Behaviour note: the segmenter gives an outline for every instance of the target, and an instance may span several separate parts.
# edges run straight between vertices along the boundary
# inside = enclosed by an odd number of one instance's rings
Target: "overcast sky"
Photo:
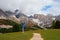
[[[4,10],[8,10],[15,11],[13,10],[18,9],[23,13],[27,15],[40,14],[48,14],[59,15],[60,13],[60,0],[0,0],[0,8]]]

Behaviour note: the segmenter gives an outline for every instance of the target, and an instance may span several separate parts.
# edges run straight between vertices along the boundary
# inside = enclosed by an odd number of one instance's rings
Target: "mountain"
[[[8,16],[1,8],[0,10],[0,19],[6,19],[7,15]]]
[[[6,15],[4,11],[0,9],[0,16],[2,16],[6,17],[7,15],[7,13]]]
[[[41,28],[47,27],[51,27],[51,23],[53,22],[53,18],[54,20],[55,18],[56,17],[50,14],[46,15],[42,14],[34,14],[33,18],[31,19],[36,21],[33,21],[38,24],[38,26],[39,24]],[[37,21],[37,19],[38,19],[38,20]]]
[[[27,16],[21,13],[16,14],[18,15],[14,15],[18,18],[22,16],[28,17]]]
[[[14,12],[10,11],[5,11],[5,12],[8,16],[16,14]]]
[[[36,15],[35,13],[34,18],[38,19],[43,22],[45,23],[49,23],[54,20],[51,18],[54,18],[54,16],[49,14],[49,15],[37,14]]]
[[[40,26],[40,23],[46,25],[50,25],[53,20],[53,18],[56,18],[56,20],[60,20],[60,15],[58,16],[54,16],[50,14],[46,15],[42,14],[34,14],[34,16],[27,16],[18,10],[15,10],[14,12],[7,10],[9,11],[4,11],[0,9],[0,17],[2,18],[6,18],[13,21],[17,23],[21,23],[23,19],[24,22],[25,20],[26,25],[30,26],[29,25],[31,26],[33,24],[34,25],[38,24],[37,25],[39,24]]]
[[[10,11],[3,11],[1,8],[0,10],[0,17],[2,17],[2,16],[6,18],[8,18],[15,13],[12,12]]]

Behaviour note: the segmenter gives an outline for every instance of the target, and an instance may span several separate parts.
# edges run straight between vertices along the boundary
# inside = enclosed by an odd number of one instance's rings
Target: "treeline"
[[[58,21],[53,21],[52,24],[51,28],[56,29],[60,29],[60,21],[56,20]]]
[[[20,31],[21,27],[20,29],[20,25],[12,21],[12,20],[0,19],[0,24],[9,25],[11,25],[13,27],[8,29],[6,28],[0,28],[0,32],[3,33],[13,32],[17,32]]]
[[[22,31],[21,24],[19,24],[11,20],[4,19],[0,19],[0,24],[9,25],[14,26],[11,28],[6,29],[8,28],[0,28],[0,33],[4,33],[15,32]],[[24,30],[26,31],[31,30],[35,30],[41,28],[37,25],[35,25],[31,27],[26,27],[26,26],[25,24]]]

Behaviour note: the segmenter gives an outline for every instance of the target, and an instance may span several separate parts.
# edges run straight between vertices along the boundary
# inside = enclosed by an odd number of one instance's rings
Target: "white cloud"
[[[5,10],[10,10],[14,11],[15,9],[19,9],[21,11],[25,14],[28,15],[32,15],[36,13],[44,14],[51,13],[52,15],[52,13],[56,14],[54,13],[58,14],[56,13],[60,14],[60,10],[59,12],[60,8],[60,4],[59,6],[60,1],[59,3],[53,0],[0,0],[0,8],[3,8]],[[41,9],[45,6],[47,5],[51,5],[54,6],[47,11],[41,11]]]
[[[6,10],[15,10],[13,9],[19,8],[20,5],[22,1],[20,0],[0,0],[0,5],[1,7],[0,8],[2,8]]]
[[[60,2],[55,1],[55,3],[54,1],[52,5],[54,6],[47,11],[50,13],[56,15],[60,15]]]
[[[26,5],[24,6],[24,12],[25,14],[27,13],[27,15],[32,15],[32,14],[39,13],[43,7],[43,6],[45,6],[45,5],[51,5],[52,4],[52,0],[29,0],[27,1],[25,0],[24,2],[25,2],[24,4]],[[27,3],[26,2],[27,2]],[[26,3],[26,4],[25,3]]]

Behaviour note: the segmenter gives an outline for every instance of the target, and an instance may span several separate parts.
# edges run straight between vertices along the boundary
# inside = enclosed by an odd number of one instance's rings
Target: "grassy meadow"
[[[33,30],[25,31],[25,33],[19,32],[10,33],[6,33],[4,34],[0,33],[0,40],[29,40],[33,35],[33,33],[40,33],[44,39],[45,40],[60,40],[60,29],[50,29],[46,30]]]

